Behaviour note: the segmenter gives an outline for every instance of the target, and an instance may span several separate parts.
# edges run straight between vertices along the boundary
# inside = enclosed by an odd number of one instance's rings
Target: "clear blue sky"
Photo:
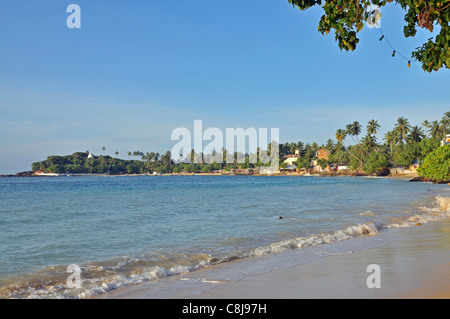
[[[170,140],[172,130],[178,127],[192,128],[194,119],[202,119],[204,127],[280,128],[280,142],[296,141],[324,143],[348,123],[358,121],[364,125],[371,119],[377,119],[382,126],[378,139],[382,140],[384,131],[391,129],[398,117],[405,116],[414,126],[425,120],[438,120],[450,107],[450,73],[448,69],[431,74],[425,73],[414,60],[408,69],[407,62],[398,56],[393,58],[388,43],[378,41],[381,33],[376,29],[363,28],[357,50],[349,53],[339,50],[332,33],[323,37],[316,29],[323,10],[316,8],[303,12],[291,6],[287,0],[233,0],[225,1],[203,0],[180,1],[142,0],[127,1],[107,0],[2,0],[0,8],[0,174],[29,170],[32,162],[43,160],[49,155],[63,155],[89,150],[98,155],[104,145],[108,154],[120,151],[119,157],[126,158],[126,153],[133,150],[163,152],[171,149],[176,142]],[[392,4],[382,10],[382,29],[397,50],[407,55],[432,35],[427,31],[420,31],[415,38],[403,38],[403,10]],[[81,6],[82,29],[68,29],[66,8],[71,2]]]

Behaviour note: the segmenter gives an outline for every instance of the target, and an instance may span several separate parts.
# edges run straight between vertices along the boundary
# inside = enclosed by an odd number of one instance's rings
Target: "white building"
[[[450,144],[450,134],[447,134],[443,140],[441,142],[441,146],[448,145]]]
[[[284,163],[286,163],[288,165],[294,165],[300,157],[299,155],[293,155],[291,154],[284,157]]]

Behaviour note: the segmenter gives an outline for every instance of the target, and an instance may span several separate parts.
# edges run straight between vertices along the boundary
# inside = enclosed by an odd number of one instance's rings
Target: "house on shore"
[[[402,165],[394,165],[394,166],[390,168],[390,174],[393,175],[411,174],[416,172],[415,170],[411,170],[411,166],[407,168],[406,168]]]
[[[450,134],[447,134],[443,140],[441,142],[441,146],[448,145],[450,144]]]
[[[413,161],[409,168],[410,171],[416,172],[417,170],[420,166],[420,164],[418,160],[414,160],[416,161]]]
[[[328,161],[328,160],[331,155],[331,151],[327,149],[321,149],[317,151],[316,152],[316,158],[319,160],[323,159]]]
[[[285,164],[290,165],[294,165],[300,157],[298,154],[290,154],[283,157],[284,161]]]
[[[331,171],[341,171],[350,169],[350,164],[348,163],[333,163],[329,165]]]

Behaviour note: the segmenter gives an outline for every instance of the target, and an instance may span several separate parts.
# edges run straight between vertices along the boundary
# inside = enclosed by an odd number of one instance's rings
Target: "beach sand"
[[[379,298],[450,298],[450,219],[419,226],[386,230],[373,237],[362,237],[338,243],[288,251],[281,253],[238,260],[177,276],[168,277],[152,282],[143,283],[135,286],[120,288],[96,297],[102,299],[138,299],[143,298],[156,299],[318,299],[337,298],[341,299],[354,298],[374,299]],[[368,288],[366,279],[373,274],[366,269],[371,264],[377,264],[380,268],[380,288]],[[232,280],[230,274],[240,275],[240,279]],[[375,248],[359,248],[368,244]]]
[[[301,298],[440,298],[450,299],[450,220],[443,222],[437,222],[411,228],[389,230],[379,235],[387,243],[383,246],[348,254],[333,255],[314,262],[286,269],[280,269],[264,274],[247,277],[236,283],[220,285],[206,293],[199,294],[194,298],[280,298],[284,299]],[[380,288],[369,289],[366,282],[371,273],[367,272],[367,267],[370,263],[380,265]]]

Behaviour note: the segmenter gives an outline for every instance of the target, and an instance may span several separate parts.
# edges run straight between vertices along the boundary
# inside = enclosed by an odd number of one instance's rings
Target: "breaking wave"
[[[152,254],[135,257],[128,256],[99,262],[88,263],[80,265],[82,282],[81,288],[67,288],[67,280],[69,274],[65,266],[51,266],[25,277],[19,277],[9,278],[0,283],[0,298],[66,298],[86,298],[105,293],[118,288],[155,280],[165,277],[178,275],[198,270],[205,267],[219,264],[239,259],[278,253],[293,249],[299,249],[338,242],[364,236],[375,236],[381,231],[385,229],[416,226],[450,217],[450,197],[443,197],[437,196],[432,207],[418,207],[419,212],[411,216],[394,217],[391,222],[375,224],[370,222],[348,226],[347,228],[325,233],[321,233],[284,240],[267,245],[244,251],[236,251],[220,255],[200,254],[191,255],[181,254],[164,255],[160,254]]]

